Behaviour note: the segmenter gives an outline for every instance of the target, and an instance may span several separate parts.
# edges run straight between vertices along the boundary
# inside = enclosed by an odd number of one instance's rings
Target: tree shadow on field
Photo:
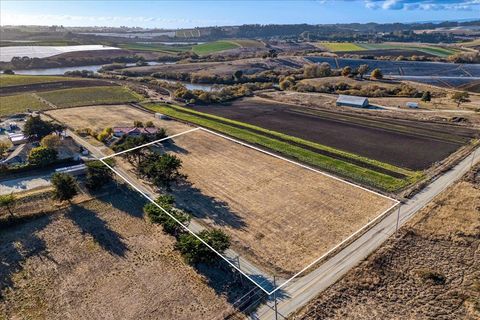
[[[228,204],[213,197],[203,194],[201,190],[194,187],[189,181],[182,181],[172,186],[171,192],[175,199],[176,207],[190,213],[195,217],[202,219],[211,219],[219,226],[228,226],[237,229],[244,229],[247,225],[243,218],[232,212]]]
[[[35,219],[26,223],[4,228],[0,232],[0,301],[3,297],[2,293],[4,289],[13,285],[12,277],[15,273],[20,272],[23,268],[23,263],[29,258],[35,256],[40,256],[52,260],[48,255],[45,241],[37,236],[36,232],[43,230],[51,221],[51,217],[47,216],[43,216],[38,219]]]
[[[179,146],[171,139],[164,141],[161,143],[160,144],[162,147],[162,153],[169,152],[183,154],[188,154],[189,152],[188,150],[183,148]]]
[[[122,237],[116,232],[110,229],[105,221],[97,216],[96,212],[81,206],[74,204],[72,204],[66,217],[70,219],[75,225],[79,227],[82,233],[92,236],[96,243],[97,243],[105,250],[115,255],[123,257],[128,249],[124,243]]]
[[[137,191],[126,185],[122,183],[117,184],[113,183],[111,185],[111,191],[105,196],[103,196],[101,200],[109,204],[113,207],[118,210],[126,213],[133,217],[139,218],[143,218],[144,215],[143,208],[145,204],[149,203],[147,199],[144,197]]]

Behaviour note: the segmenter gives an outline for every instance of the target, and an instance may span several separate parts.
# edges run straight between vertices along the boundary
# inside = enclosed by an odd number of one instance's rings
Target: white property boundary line
[[[254,146],[235,139],[227,136],[202,127],[197,127],[202,130],[221,137],[247,147],[266,154],[279,159],[283,160],[301,167],[314,172],[324,175],[331,178],[361,189],[375,194],[393,201],[397,201],[397,200],[384,195],[377,192],[352,183],[343,179],[334,176],[300,163],[278,155],[274,153],[270,152]]]
[[[268,295],[272,294],[293,280],[305,271],[324,258],[342,246],[370,226],[383,218],[383,216],[395,207],[401,203],[397,200],[392,198],[337,177],[331,175],[324,172],[273,153],[243,142],[202,127],[198,127],[161,139],[157,140],[126,150],[107,156],[98,159],[148,200],[160,209],[186,230],[194,236],[224,260]],[[105,160],[125,153],[134,150],[189,133],[198,130],[202,130],[241,145],[255,150],[268,155],[288,162],[314,172],[324,175],[328,177],[382,197],[390,200],[395,203],[376,217],[349,236],[318,258],[309,264],[283,283],[275,288],[271,291],[266,290],[249,276],[241,270],[192,231],[142,191],[116,170],[104,161]]]
[[[98,159],[109,168],[137,191],[141,194],[152,203],[160,209],[176,222],[180,225],[199,240],[210,249],[227,262],[258,287],[270,296],[270,293],[258,284],[246,274],[227,259],[202,239],[198,235],[192,231],[171,214],[159,205],[152,199],[137,187],[121,174],[113,168],[102,159]]]
[[[185,134],[201,129],[197,127],[187,131],[176,134],[160,139],[154,141],[135,147],[125,150],[118,152],[114,154],[103,157],[99,160],[103,160],[117,156],[131,151],[141,148],[166,140]]]

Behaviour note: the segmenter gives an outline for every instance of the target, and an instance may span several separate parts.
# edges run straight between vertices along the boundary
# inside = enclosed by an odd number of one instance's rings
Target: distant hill
[[[251,24],[236,26],[222,26],[169,30],[161,29],[94,27],[32,26],[0,26],[2,40],[35,40],[56,39],[61,38],[67,40],[80,38],[82,43],[88,40],[132,41],[208,41],[224,39],[243,38],[299,40],[313,41],[317,40],[338,41],[388,41],[444,43],[450,43],[466,37],[472,37],[477,35],[472,30],[478,30],[480,26],[480,19],[475,20],[413,23],[389,23],[385,24],[373,23],[323,24],[314,25],[308,24]],[[455,32],[431,32],[433,30],[455,30]],[[422,30],[429,30],[430,32],[418,32]]]

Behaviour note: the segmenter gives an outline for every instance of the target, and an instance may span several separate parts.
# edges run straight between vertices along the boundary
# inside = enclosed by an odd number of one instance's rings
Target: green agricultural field
[[[192,50],[197,54],[200,55],[204,55],[220,51],[238,48],[240,45],[236,43],[229,41],[214,41],[216,42],[212,42],[201,44],[195,45]]]
[[[426,46],[428,47],[418,47],[418,50],[427,53],[441,57],[446,57],[454,54],[458,52],[458,50],[447,48],[431,46]]]
[[[348,43],[328,42],[321,42],[316,44],[319,46],[324,47],[333,52],[342,52],[355,51],[359,51],[366,50],[366,49],[354,43]]]
[[[240,47],[249,48],[264,48],[265,46],[266,45],[262,42],[257,40],[245,39],[237,39],[235,40],[231,40],[230,42],[234,43],[240,46]]]
[[[162,113],[177,119],[193,123],[217,131],[253,144],[267,148],[289,157],[357,182],[382,190],[392,192],[400,189],[421,178],[421,173],[408,170],[331,148],[316,143],[244,123],[223,118],[177,106],[169,105],[146,105],[150,110]],[[404,175],[404,178],[394,177],[380,171],[383,169]],[[319,153],[325,151],[338,155],[338,158]],[[358,165],[363,162],[365,166]],[[314,151],[316,148],[319,152]]]
[[[5,96],[0,97],[0,116],[4,116],[11,115],[18,113],[23,113],[27,111],[27,109],[34,110],[45,110],[51,108],[42,102],[31,93],[17,95]]]
[[[141,100],[142,97],[126,88],[117,86],[119,87],[97,87],[77,88],[44,92],[37,94],[44,99],[52,103],[58,107],[71,107],[91,105],[102,104],[111,104],[131,102],[136,102]]]
[[[142,44],[144,43],[129,43],[127,44],[120,44],[119,47],[125,49],[131,50],[148,51],[171,53],[185,52],[191,50],[192,46],[184,45],[167,45],[160,43]]]
[[[448,48],[430,45],[420,45],[405,43],[355,43],[349,42],[345,43],[331,42],[319,42],[316,46],[324,47],[333,52],[348,52],[357,51],[380,50],[391,50],[395,49],[404,50],[414,50],[437,56],[442,57],[446,57],[450,55],[455,54],[459,50],[452,48]]]
[[[67,77],[59,76],[45,76],[23,75],[8,75],[2,74],[0,77],[0,87],[14,86],[19,85],[26,85],[40,83],[44,83],[62,81],[69,81],[78,80],[78,78]]]

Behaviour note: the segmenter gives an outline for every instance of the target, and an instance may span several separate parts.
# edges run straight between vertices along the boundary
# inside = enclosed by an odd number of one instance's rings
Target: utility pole
[[[278,320],[277,302],[277,297],[276,292],[278,292],[274,289],[276,289],[276,278],[274,274],[273,279],[274,290],[275,290],[273,294],[274,296],[274,306],[275,316],[275,320]]]

